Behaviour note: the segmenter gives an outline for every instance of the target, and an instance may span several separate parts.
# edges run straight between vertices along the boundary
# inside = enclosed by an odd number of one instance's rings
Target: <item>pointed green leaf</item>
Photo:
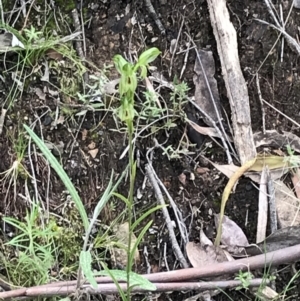
[[[56,172],[64,184],[71,196],[80,214],[85,230],[87,230],[89,226],[89,224],[88,217],[82,202],[80,198],[76,189],[68,176],[62,167],[54,156],[44,143],[27,125],[23,125],[25,129],[36,144],[40,149],[42,152],[44,156],[49,162],[51,166]]]
[[[156,286],[147,279],[144,277],[138,274],[131,271],[130,274],[130,286],[137,286],[143,289],[152,291],[156,290]],[[109,274],[107,271],[101,271],[96,273],[96,275],[103,276],[110,276],[111,273],[117,281],[127,281],[127,272],[122,270],[109,270]]]
[[[147,75],[147,70],[146,66],[142,65],[140,67],[140,75],[142,79],[145,79]]]
[[[121,75],[123,71],[123,67],[127,64],[129,63],[120,55],[115,55],[113,58],[113,60],[115,64],[115,66],[117,70]]]
[[[155,60],[161,52],[158,48],[153,47],[145,51],[140,55],[137,65],[141,66],[142,65],[147,65]]]
[[[97,288],[97,286],[98,286],[91,268],[92,260],[91,254],[90,251],[81,251],[80,256],[80,266],[87,280],[89,281],[93,288]]]

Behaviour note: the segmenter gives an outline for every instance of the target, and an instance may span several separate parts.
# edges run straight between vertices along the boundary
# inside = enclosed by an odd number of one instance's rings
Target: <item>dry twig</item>
[[[146,7],[149,13],[152,17],[154,21],[159,29],[162,35],[165,35],[166,33],[166,31],[162,23],[153,6],[151,2],[151,0],[144,0],[145,4]]]
[[[169,235],[172,245],[173,248],[177,258],[181,264],[182,267],[186,268],[190,267],[182,252],[176,238],[172,221],[169,215],[162,193],[158,184],[155,176],[155,172],[151,164],[148,163],[145,168],[147,176],[152,185],[153,188],[157,199],[162,206],[162,210],[169,233]]]
[[[262,131],[264,135],[266,133],[265,120],[265,110],[263,102],[262,95],[260,87],[259,78],[258,73],[256,73],[256,81],[257,89],[259,100],[261,104],[262,116]]]
[[[0,118],[0,135],[2,134],[5,120],[6,112],[7,114],[7,110],[8,109],[2,108]]]

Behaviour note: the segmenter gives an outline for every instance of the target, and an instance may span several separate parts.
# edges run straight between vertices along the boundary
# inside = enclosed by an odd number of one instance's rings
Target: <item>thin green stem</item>
[[[127,285],[126,291],[128,300],[132,299],[130,295],[132,287],[130,282],[130,278],[132,269],[136,244],[132,250],[133,225],[132,218],[133,220],[134,194],[134,188],[136,173],[136,164],[134,160],[133,136],[134,126],[133,122],[135,113],[134,108],[134,94],[136,90],[138,81],[137,73],[139,70],[141,79],[146,78],[148,64],[154,60],[161,52],[156,48],[150,48],[142,53],[139,57],[138,62],[134,65],[125,60],[121,55],[114,56],[114,61],[116,68],[121,75],[119,86],[119,92],[121,99],[121,106],[119,109],[119,116],[121,120],[126,122],[128,134],[129,152],[130,178],[130,185],[127,203],[128,219],[128,225],[129,229],[128,240],[126,275]]]
[[[128,240],[127,261],[127,265],[126,269],[127,273],[127,297],[129,301],[130,299],[131,288],[130,285],[130,278],[132,266],[133,263],[132,260],[133,257],[131,253],[132,227],[132,221],[133,199],[134,190],[135,176],[135,166],[132,139],[133,141],[133,120],[131,120],[127,122],[128,133],[129,153],[130,175],[130,186],[128,200],[129,205],[128,212],[128,217],[129,233]]]

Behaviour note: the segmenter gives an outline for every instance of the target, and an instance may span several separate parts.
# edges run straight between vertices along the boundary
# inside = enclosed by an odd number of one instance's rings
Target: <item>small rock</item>
[[[45,118],[44,118],[42,123],[44,124],[42,125],[49,126],[52,122],[53,120],[51,116],[50,115],[46,115]]]

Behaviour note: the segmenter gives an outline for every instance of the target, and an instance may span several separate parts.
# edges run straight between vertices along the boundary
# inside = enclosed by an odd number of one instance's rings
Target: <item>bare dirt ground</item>
[[[12,73],[16,71],[16,55],[10,54],[1,60],[5,80],[1,81],[1,105],[8,109],[0,139],[0,173],[9,170],[16,159],[20,136],[27,138],[21,124],[35,124],[35,132],[55,148],[51,150],[59,160],[78,191],[87,211],[91,213],[108,184],[113,169],[119,176],[127,165],[128,157],[119,159],[127,145],[127,137],[122,126],[113,113],[117,105],[113,95],[106,95],[102,100],[106,106],[106,110],[88,110],[85,115],[77,115],[87,108],[79,101],[75,93],[64,93],[63,89],[56,89],[60,84],[70,88],[72,81],[59,82],[59,71],[50,74],[50,84],[42,81],[40,75],[44,74],[45,60],[59,63],[59,59],[46,56],[35,62],[30,68],[35,71],[25,79],[22,93],[8,106],[7,96],[13,83]],[[216,77],[222,106],[230,117],[230,110],[206,1],[198,0],[190,2],[179,0],[151,0],[166,32],[160,30],[143,1],[112,1],[84,1],[83,12],[87,21],[85,27],[86,59],[90,61],[88,74],[94,74],[112,64],[114,55],[121,54],[133,60],[146,48],[157,47],[162,53],[152,65],[171,83],[175,78],[180,82],[184,81],[189,88],[188,95],[193,97],[195,89],[193,80],[196,55],[192,48],[185,62],[188,39],[187,32],[199,48],[208,48],[212,50],[216,64]],[[172,119],[174,127],[164,128],[165,120],[158,122],[155,129],[150,127],[136,140],[136,150],[139,163],[135,188],[135,218],[157,203],[150,183],[144,186],[146,153],[155,143],[154,138],[165,147],[154,149],[153,167],[171,195],[181,212],[189,233],[189,241],[199,242],[199,232],[202,227],[209,239],[214,240],[216,233],[212,214],[219,212],[221,195],[228,179],[213,167],[206,159],[218,164],[227,164],[224,150],[207,136],[193,135],[182,118]],[[228,1],[227,5],[237,34],[241,68],[248,86],[253,132],[261,131],[263,120],[256,79],[258,73],[262,98],[294,121],[300,123],[300,105],[299,56],[285,43],[281,60],[281,40],[273,47],[278,35],[277,31],[255,20],[259,19],[273,22],[263,1],[246,1]],[[29,197],[39,199],[50,212],[62,217],[61,225],[67,229],[72,228],[80,241],[83,230],[77,222],[78,217],[61,182],[35,148],[31,146],[32,155],[28,156],[28,142],[21,163],[30,176],[20,170],[15,184],[2,179],[0,190],[2,215],[23,219],[30,205]],[[147,273],[147,263],[142,251],[147,247],[151,272],[179,269],[179,265],[174,255],[163,215],[158,211],[150,216],[153,221],[152,232],[147,233],[139,248],[142,260],[135,270],[140,273]],[[242,178],[229,199],[225,213],[242,228],[250,243],[255,243],[258,206],[258,191],[249,178]],[[285,131],[300,136],[299,128],[287,118],[269,106],[265,105],[265,125],[267,130]],[[297,278],[290,284],[294,272],[288,267],[283,267],[276,275],[276,289],[280,294],[288,284],[292,287],[287,294],[293,300],[299,300],[299,282]],[[110,224],[126,210],[124,204],[115,198],[104,209],[99,219],[99,231]],[[214,298],[220,300],[255,300],[255,296],[246,291],[226,290]],[[292,37],[299,38],[299,10],[294,7],[284,28]],[[65,15],[70,28],[74,29],[71,13],[74,4],[60,4],[58,0],[53,13],[57,16]],[[195,292],[160,294],[157,299],[183,300],[193,296]],[[286,19],[293,1],[272,1],[279,12],[280,5]],[[53,266],[52,272],[60,275],[61,279],[74,279],[76,272],[69,266],[71,272],[63,274],[58,264]],[[180,110],[194,117],[199,124],[205,124],[191,105],[186,103]],[[37,26],[38,21],[34,14],[41,14],[34,4],[26,27]],[[165,106],[171,106],[170,92],[163,88],[159,92]],[[142,94],[145,88],[141,83],[139,97],[136,101],[137,112],[142,110],[145,98]],[[127,195],[129,183],[127,178],[118,188],[118,192]],[[177,53],[172,60],[170,47],[173,40],[178,38]],[[107,77],[111,80],[118,78],[118,74],[113,67],[106,70]],[[25,23],[21,16],[14,26],[19,31]],[[70,63],[68,77],[72,78],[77,70]],[[173,157],[166,151],[167,147],[173,150],[181,150]],[[79,252],[66,263],[71,265],[78,260]],[[109,266],[113,265],[108,251],[105,258]],[[285,152],[287,148],[283,145],[275,150]],[[34,171],[37,187],[30,179]],[[62,121],[53,126],[53,122],[57,117]],[[174,212],[169,208],[170,216],[174,219]],[[7,277],[7,271],[3,267],[2,274]],[[269,148],[262,151],[271,152],[275,149]],[[290,184],[290,179],[286,176],[285,181]],[[262,276],[263,270],[255,275]],[[99,254],[105,249],[101,246]],[[183,184],[182,174],[186,177]]]

